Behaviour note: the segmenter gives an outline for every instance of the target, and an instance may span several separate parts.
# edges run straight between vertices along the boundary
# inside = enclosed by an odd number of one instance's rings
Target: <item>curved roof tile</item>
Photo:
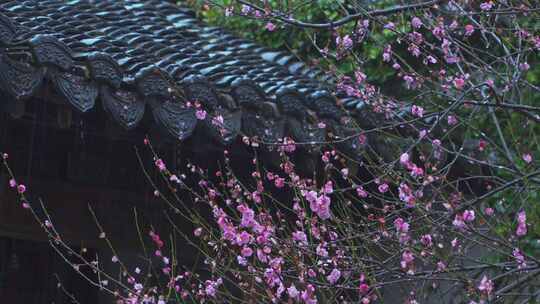
[[[152,111],[155,123],[168,134],[180,140],[189,138],[198,124],[210,136],[223,144],[228,144],[241,134],[256,137],[265,142],[274,142],[287,135],[297,141],[316,144],[325,141],[329,135],[345,137],[358,131],[343,119],[349,114],[341,108],[331,93],[329,79],[322,77],[322,71],[308,67],[291,54],[266,48],[247,40],[236,37],[219,28],[206,26],[197,19],[191,10],[163,1],[106,0],[90,1],[37,0],[33,1],[4,1],[0,6],[0,88],[17,100],[30,97],[47,77],[51,80],[55,88],[76,110],[84,112],[94,107],[98,97],[106,113],[121,126],[128,130],[135,128],[146,111]],[[218,124],[210,118],[200,121],[195,116],[194,101],[198,101],[202,108],[218,119]],[[354,138],[344,142],[347,150],[356,151],[363,146]],[[27,56],[11,54],[15,47]]]

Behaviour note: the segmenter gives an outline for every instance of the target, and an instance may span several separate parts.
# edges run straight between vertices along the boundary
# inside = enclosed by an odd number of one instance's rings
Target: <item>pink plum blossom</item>
[[[441,272],[445,270],[446,268],[446,264],[444,262],[440,261],[438,262],[437,263],[437,271],[440,271]]]
[[[466,222],[471,222],[475,220],[475,214],[474,210],[465,210],[463,213],[463,220]]]
[[[454,227],[458,228],[459,229],[463,229],[465,227],[465,223],[463,219],[463,216],[459,214],[457,214],[454,219],[452,223]]]
[[[327,257],[328,255],[328,251],[321,245],[323,244],[319,244],[316,249],[316,251],[317,255],[323,257]]]
[[[22,194],[26,192],[26,186],[24,184],[20,184],[17,186],[17,190],[19,194]]]
[[[366,198],[368,195],[367,190],[366,192],[362,186],[357,186],[356,189],[357,195],[361,198]]]
[[[527,230],[526,215],[525,211],[520,211],[518,214],[518,220],[517,218],[518,223],[516,233],[517,236],[523,236],[527,234]]]
[[[394,220],[394,225],[398,233],[408,233],[409,231],[409,224],[403,219],[399,217]]]
[[[429,247],[431,247],[433,243],[432,242],[432,236],[430,234],[426,234],[421,237],[421,242],[424,246]]]
[[[470,36],[474,33],[474,29],[475,30],[473,25],[469,24],[468,23],[465,27],[465,36]]]
[[[388,191],[389,189],[389,188],[388,184],[384,183],[380,185],[379,184],[378,189],[380,193],[384,193]]]
[[[410,163],[410,157],[408,153],[403,153],[400,157],[400,162],[402,165],[407,167]]]
[[[518,264],[518,269],[522,269],[526,267],[525,257],[524,256],[521,251],[517,248],[514,248],[512,254]]]
[[[310,209],[315,213],[322,219],[326,219],[330,218],[330,206],[331,200],[328,196],[324,195],[325,194],[319,196],[315,191],[310,191],[305,194],[306,199],[310,204]]]
[[[292,237],[293,235],[293,240],[294,240],[302,244],[307,244],[307,237],[305,233],[301,231],[295,231],[297,232],[293,232]]]
[[[411,24],[413,28],[418,29],[423,25],[423,24],[420,18],[416,17],[413,17],[411,21]]]
[[[246,5],[242,5],[242,7],[241,12],[246,15],[247,15],[251,12],[252,8],[250,6]]]
[[[242,256],[244,257],[248,257],[252,256],[253,252],[253,250],[249,247],[243,247],[241,251]]]
[[[412,113],[413,115],[421,118],[422,116],[423,118],[424,113],[424,109],[422,107],[415,105],[413,105],[412,108]]]
[[[266,22],[265,29],[271,32],[275,30],[276,28],[276,27],[272,22],[268,22],[267,24]]]
[[[340,271],[336,268],[335,267],[327,277],[328,282],[333,285],[340,279],[341,275],[341,271]]]
[[[366,74],[365,74],[362,72],[358,70],[356,72],[355,70],[355,75],[356,83],[359,84],[363,83],[366,79],[367,78]]]
[[[395,24],[392,22],[388,22],[388,23],[384,25],[384,29],[394,30],[395,28]]]
[[[338,47],[343,47],[341,48],[347,49],[351,48],[353,46],[353,42],[349,35],[346,35],[342,37],[340,36],[336,37],[336,45],[338,45]]]
[[[482,152],[483,151],[484,151],[487,146],[488,143],[484,140],[479,140],[478,145],[478,150]]]
[[[484,275],[478,286],[478,290],[488,295],[490,295],[493,290],[494,286],[493,282],[487,278],[488,277]]]
[[[279,188],[283,188],[285,184],[285,179],[280,177],[277,177],[274,181],[276,187]]]
[[[402,253],[402,257],[401,262],[400,264],[403,269],[410,267],[414,260],[414,256],[410,250],[406,250]]]
[[[206,118],[207,114],[208,113],[204,110],[200,109],[197,109],[195,114],[197,119],[200,120],[204,120]]]
[[[522,63],[519,64],[519,69],[522,71],[528,71],[530,69],[530,65],[526,62]]]
[[[287,294],[288,294],[290,298],[295,299],[299,296],[300,293],[299,292],[293,283],[288,289],[287,287]]]
[[[328,194],[334,193],[333,192],[333,185],[332,181],[328,181],[324,186],[323,189],[323,193]]]
[[[457,78],[455,79],[454,80],[454,87],[459,90],[460,90],[464,87],[465,83],[465,80],[462,78]]]
[[[362,294],[367,294],[369,290],[369,285],[365,283],[361,283],[359,286],[359,292]]]
[[[494,4],[493,1],[486,1],[488,2],[484,2],[480,4],[480,6],[481,10],[488,11],[486,10],[491,10]]]
[[[214,125],[220,127],[224,125],[224,117],[222,115],[218,115],[212,118],[212,125]]]
[[[166,166],[162,159],[157,159],[155,162],[156,167],[160,170],[158,171],[164,171],[166,170]]]

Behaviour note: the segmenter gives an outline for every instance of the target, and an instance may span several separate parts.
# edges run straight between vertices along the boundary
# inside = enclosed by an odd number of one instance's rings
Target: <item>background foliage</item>
[[[336,51],[335,39],[354,32],[357,23],[353,22],[332,30],[303,28],[276,22],[277,27],[273,32],[266,29],[264,24],[271,19],[246,17],[242,12],[242,6],[231,0],[190,0],[189,4],[196,9],[201,19],[210,24],[226,28],[238,35],[258,42],[268,47],[286,50],[295,54],[302,60],[339,76],[345,75],[354,78],[354,71],[359,69],[366,74],[368,82],[378,87],[384,94],[406,102],[414,98],[413,102],[429,109],[445,101],[441,100],[434,101],[415,98],[414,92],[406,90],[396,70],[381,60],[384,46],[396,40],[397,32],[411,32],[410,20],[417,12],[403,13],[385,18],[395,23],[396,32],[384,28],[384,24],[372,22],[372,29],[364,42],[354,46],[350,55],[337,59],[320,53],[321,49],[328,48],[331,53]],[[370,1],[341,1],[330,0],[308,1],[273,1],[267,2],[272,9],[283,11],[294,11],[295,19],[318,23],[336,19],[355,8],[361,7],[364,11],[387,8],[408,2],[392,0]],[[530,153],[534,160],[540,159],[540,123],[526,123],[522,114],[497,109],[504,137],[515,152],[514,158],[519,167],[524,173],[534,171],[534,166],[525,162],[520,156],[524,153]],[[490,199],[490,205],[494,206],[500,213],[512,218],[519,209],[524,207],[528,212],[532,223],[540,223],[540,190],[523,193],[524,197],[517,198],[504,192]],[[464,138],[497,138],[492,134],[496,131],[488,111],[476,115],[464,134]],[[534,86],[540,86],[540,52],[532,52],[523,60],[529,62],[530,68],[523,77]],[[536,34],[540,33],[540,18],[534,18],[537,14],[530,16],[522,16],[516,21],[522,28]],[[533,225],[526,241],[528,250],[540,254],[540,225]],[[393,49],[404,61],[411,62],[415,69],[425,70],[425,66],[410,54],[404,44],[402,48]],[[521,104],[540,107],[540,92],[532,90],[522,95]],[[488,50],[478,37],[470,42],[480,57],[486,52],[493,54],[503,54],[496,46]],[[505,28],[498,30],[505,39],[504,43],[510,48],[516,44],[518,38],[510,32],[504,34]],[[502,221],[497,230],[502,236],[515,228],[515,221]],[[492,67],[504,74],[506,67],[495,63]],[[224,8],[233,8],[233,13],[230,17],[224,14]],[[519,201],[531,202],[524,206]],[[504,177],[505,171],[497,172]],[[479,18],[494,18],[488,15]]]

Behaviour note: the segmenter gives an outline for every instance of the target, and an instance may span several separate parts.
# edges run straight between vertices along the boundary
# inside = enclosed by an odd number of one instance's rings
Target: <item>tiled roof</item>
[[[183,140],[191,136],[197,125],[214,139],[224,144],[231,143],[238,135],[257,136],[261,141],[272,142],[287,135],[299,142],[323,142],[331,134],[342,137],[358,132],[348,121],[348,114],[337,104],[329,86],[330,79],[319,70],[309,67],[288,53],[269,49],[247,40],[236,37],[219,28],[210,27],[197,20],[191,10],[164,1],[106,0],[37,0],[33,1],[3,1],[0,5],[0,88],[16,100],[33,96],[47,78],[57,92],[78,111],[85,112],[100,104],[113,120],[128,130],[136,128],[146,111],[151,111],[155,122],[167,135]],[[219,126],[209,118],[203,121],[197,120],[194,107],[188,106],[188,102],[197,100],[212,118],[221,114],[224,126]],[[354,138],[341,144],[343,148],[351,151],[361,149],[361,144]],[[321,128],[321,121],[328,127]]]

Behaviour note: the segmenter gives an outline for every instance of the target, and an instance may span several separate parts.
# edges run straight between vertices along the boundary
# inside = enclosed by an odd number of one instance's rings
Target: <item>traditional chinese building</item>
[[[68,243],[91,255],[104,250],[98,239],[98,232],[88,210],[89,204],[119,247],[136,248],[125,236],[133,235],[133,216],[125,212],[135,206],[151,219],[160,217],[151,206],[157,202],[141,171],[134,148],[148,135],[155,142],[172,170],[182,167],[186,158],[213,167],[225,148],[237,154],[239,159],[249,157],[245,141],[253,148],[260,149],[270,163],[274,162],[272,152],[285,136],[300,144],[297,152],[308,171],[316,167],[314,153],[324,142],[338,140],[337,148],[352,158],[359,158],[370,142],[370,150],[383,158],[396,156],[386,140],[367,137],[367,144],[356,136],[360,130],[378,126],[378,116],[360,111],[365,104],[360,100],[333,94],[331,77],[297,59],[294,54],[270,49],[200,22],[193,11],[166,1],[152,0],[32,0],[28,1],[1,1],[0,10],[0,150],[9,154],[9,161],[19,179],[29,186],[34,204],[41,197]],[[8,189],[7,175],[2,171],[0,187],[0,299],[6,303],[69,303],[68,298],[58,290],[52,274],[58,273],[67,289],[91,303],[99,303],[97,291],[69,269],[48,245],[48,239],[34,219],[17,204],[15,194]]]
[[[332,93],[330,78],[287,53],[268,49],[250,41],[238,38],[221,29],[202,25],[191,10],[163,1],[47,1],[2,1],[0,8],[0,150],[9,153],[9,161],[20,181],[28,186],[34,204],[41,198],[68,243],[90,255],[104,250],[98,241],[98,232],[88,210],[89,204],[119,247],[130,248],[134,245],[124,239],[133,233],[133,216],[125,212],[133,207],[147,211],[147,217],[157,216],[148,207],[156,202],[140,170],[134,148],[147,135],[155,141],[170,166],[179,166],[184,159],[194,159],[212,166],[223,150],[244,151],[242,139],[249,138],[251,145],[269,151],[285,136],[306,144],[299,152],[307,155],[326,140],[354,134],[359,128],[353,127],[348,113]],[[49,246],[47,236],[27,211],[17,204],[15,195],[8,189],[7,176],[3,171],[0,189],[0,298],[7,303],[69,303],[67,296],[57,288],[53,274],[58,273],[66,289],[91,303],[98,303],[98,291],[70,269]],[[355,139],[342,141],[341,148],[352,156],[363,146]],[[354,108],[358,100],[342,100]]]

